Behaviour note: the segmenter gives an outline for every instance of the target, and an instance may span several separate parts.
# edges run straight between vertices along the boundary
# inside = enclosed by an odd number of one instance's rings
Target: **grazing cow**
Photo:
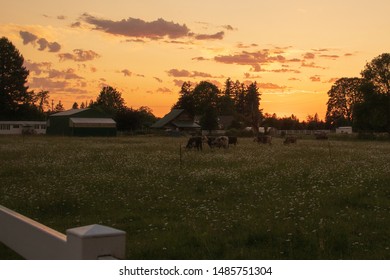
[[[227,148],[229,147],[229,138],[226,136],[218,136],[220,137],[216,137],[212,143],[212,145],[210,146],[215,147],[213,146],[220,148],[222,147],[226,149]]]
[[[297,137],[295,136],[286,136],[286,137],[283,143],[286,144],[293,144],[297,143]]]
[[[190,149],[195,147],[198,151],[201,150],[202,150],[202,136],[192,136],[194,137],[190,137],[185,148]]]
[[[228,141],[229,145],[231,144],[235,146],[236,146],[237,142],[238,144],[237,137],[235,136],[228,136]]]
[[[256,142],[266,144],[272,145],[272,137],[269,135],[257,135],[259,136],[255,137],[253,141]]]

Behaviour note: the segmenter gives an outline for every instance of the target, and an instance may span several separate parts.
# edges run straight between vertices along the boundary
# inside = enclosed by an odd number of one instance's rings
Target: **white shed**
[[[344,127],[340,127],[336,128],[336,133],[339,134],[352,134],[352,127],[350,126],[346,126]]]

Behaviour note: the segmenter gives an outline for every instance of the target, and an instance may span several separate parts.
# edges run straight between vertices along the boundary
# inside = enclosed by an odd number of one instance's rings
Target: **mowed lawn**
[[[272,146],[254,143],[251,138],[240,138],[237,146],[225,150],[204,148],[202,152],[183,150],[180,162],[180,146],[185,145],[187,138],[149,137],[82,138],[2,136],[0,140],[0,204],[64,233],[66,229],[93,224],[101,224],[127,231],[126,258],[131,259],[390,259],[390,142],[348,141],[302,139],[295,145],[283,145],[282,139],[275,138]],[[18,257],[1,244],[0,259]]]

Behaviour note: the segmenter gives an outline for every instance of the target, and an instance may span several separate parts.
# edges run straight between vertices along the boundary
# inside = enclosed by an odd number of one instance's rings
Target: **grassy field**
[[[254,143],[251,139],[241,139],[235,148],[210,150],[207,146],[202,152],[183,150],[181,164],[179,147],[186,143],[186,138],[123,137],[111,138],[71,138],[4,136],[0,138],[0,204],[62,232],[69,228],[98,223],[127,231],[127,259],[390,259],[390,142],[300,140],[297,145],[282,145],[282,139],[275,139],[272,146]],[[10,250],[0,245],[0,259],[18,258]]]

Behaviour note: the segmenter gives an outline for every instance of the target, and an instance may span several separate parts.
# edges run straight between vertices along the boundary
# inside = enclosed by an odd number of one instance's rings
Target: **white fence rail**
[[[125,240],[126,232],[101,225],[92,225],[69,229],[67,230],[65,235],[0,205],[0,242],[4,244],[26,259],[37,260],[57,260],[98,259],[124,259],[125,255]]]

